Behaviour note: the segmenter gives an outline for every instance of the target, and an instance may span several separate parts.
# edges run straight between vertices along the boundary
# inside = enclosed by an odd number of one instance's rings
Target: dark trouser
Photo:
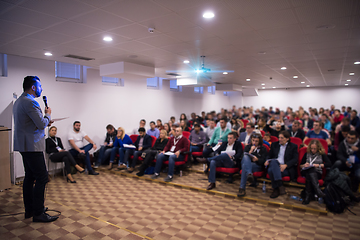
[[[305,177],[308,181],[309,179],[309,175],[313,174],[314,173],[318,174],[317,175],[317,179],[321,179],[322,175],[321,173],[317,172],[315,168],[314,167],[304,170],[301,171],[301,175]]]
[[[126,164],[129,168],[130,166],[130,162],[129,164],[130,156],[134,155],[135,149],[127,149],[124,151],[120,151],[120,159],[119,164],[120,162]]]
[[[133,157],[131,167],[134,168],[135,168],[136,165],[139,157],[142,155],[143,151],[137,151],[133,152]]]
[[[175,166],[175,162],[178,161],[183,161],[185,156],[181,154],[180,154],[178,158],[177,158],[175,154],[170,156],[166,155],[161,153],[161,154],[158,155],[156,162],[155,169],[155,173],[158,173],[159,175],[163,162],[169,160],[168,167],[168,174],[169,176],[173,176],[173,174]]]
[[[282,177],[290,175],[288,169],[286,169],[282,172],[281,173],[279,161],[275,160],[271,160],[268,166],[268,173],[270,177],[272,186],[273,188],[274,189],[279,187],[282,186]]]
[[[154,159],[156,156],[156,154],[160,151],[155,150],[151,150],[149,149],[145,151],[146,153],[146,155],[142,164],[139,169],[141,173],[145,172],[145,170],[149,167],[151,163]]]
[[[216,144],[211,144],[210,146],[206,146],[203,151],[203,157],[206,158],[210,157],[210,156],[213,152],[212,147],[216,146]]]
[[[87,168],[89,172],[93,171],[92,167],[91,166],[90,157],[88,152],[92,149],[93,145],[93,144],[90,143],[85,146],[79,149],[86,151],[85,152],[85,162],[86,168]],[[70,149],[69,151],[74,158],[76,158],[77,157],[79,153],[78,151],[74,149]]]
[[[208,159],[208,160],[210,163],[210,171],[208,181],[211,183],[215,183],[216,181],[216,167],[234,168],[234,163],[231,159],[227,153],[223,153],[219,155]]]
[[[77,164],[72,155],[67,151],[63,151],[65,152],[59,152],[51,154],[49,157],[52,162],[64,162],[65,166],[66,173],[69,174],[71,173],[71,169],[70,166],[74,166]]]
[[[98,158],[96,162],[97,165],[101,165],[105,163],[108,158],[109,160],[112,151],[112,147],[102,146],[101,147],[99,151],[99,155]]]
[[[43,152],[21,152],[25,172],[25,176],[23,184],[23,199],[25,208],[25,212],[29,213],[33,212],[34,215],[37,216],[43,213],[44,209],[44,193],[46,184],[48,181],[48,173],[47,171],[44,157]],[[35,185],[33,184],[36,180]]]

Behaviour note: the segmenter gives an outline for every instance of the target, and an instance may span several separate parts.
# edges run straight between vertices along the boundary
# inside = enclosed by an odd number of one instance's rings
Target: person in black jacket
[[[350,176],[352,179],[352,190],[355,192],[358,188],[360,180],[360,142],[358,133],[355,131],[349,131],[347,137],[340,143],[337,154],[337,160],[331,168],[337,168],[341,171],[350,171]]]
[[[209,163],[210,167],[209,180],[208,180],[210,184],[208,185],[207,190],[210,190],[216,187],[215,180],[216,182],[216,167],[222,167],[231,168],[236,167],[240,168],[240,164],[243,153],[243,148],[241,142],[236,141],[237,137],[237,133],[231,131],[228,135],[228,141],[222,143],[220,147],[214,152],[219,155],[209,158],[197,159],[201,163]],[[234,150],[236,152],[230,152]]]
[[[298,162],[298,146],[295,144],[290,142],[290,135],[288,131],[281,131],[279,135],[279,142],[273,142],[269,152],[268,159],[265,163],[265,166],[268,166],[268,173],[270,177],[273,189],[273,192],[270,196],[270,198],[276,198],[280,195],[286,194],[284,186],[283,187],[282,177],[286,176],[290,176],[290,180],[296,179],[296,175],[297,171],[296,167]]]
[[[251,143],[246,146],[244,150],[244,155],[241,162],[242,166],[242,171],[240,187],[238,196],[240,197],[245,196],[246,192],[245,193],[246,182],[249,181],[253,185],[255,178],[254,180],[253,172],[262,171],[267,156],[267,152],[266,147],[263,146],[263,142],[261,134],[253,133],[251,137]]]
[[[109,124],[106,127],[107,132],[104,143],[100,148],[98,158],[95,164],[94,168],[98,168],[100,165],[105,164],[106,161],[109,160],[115,139],[117,134],[117,130],[115,129],[113,125]]]
[[[56,137],[57,129],[54,125],[49,130],[49,138],[46,139],[46,151],[49,155],[50,160],[53,162],[64,162],[67,175],[67,181],[69,181],[72,183],[76,183],[71,174],[71,170],[70,165],[74,166],[80,173],[84,172],[84,169],[78,165],[72,156],[68,151],[65,151],[62,143],[60,138]]]
[[[306,178],[306,183],[305,192],[306,196],[301,204],[309,204],[310,200],[314,193],[319,197],[325,197],[325,194],[321,190],[318,183],[318,179],[321,179],[324,168],[331,168],[331,163],[327,156],[323,147],[319,140],[313,138],[310,142],[307,148],[307,153],[305,153],[302,159],[300,166],[301,171],[301,175]]]
[[[292,124],[291,128],[288,130],[290,134],[291,137],[297,137],[301,139],[303,141],[305,137],[305,132],[300,128],[300,124],[298,120],[295,120]]]
[[[136,148],[135,152],[134,149],[127,149],[125,155],[126,157],[127,155],[127,160],[125,157],[125,162],[128,162],[131,155],[133,155],[131,166],[129,162],[129,165],[130,167],[126,170],[130,173],[133,172],[135,167],[137,163],[138,157],[140,157],[145,150],[151,148],[152,144],[152,137],[149,135],[145,133],[145,128],[140,128],[138,129],[139,135],[134,144]]]
[[[165,147],[168,141],[167,135],[167,131],[163,129],[164,130],[160,130],[160,136],[156,141],[153,147],[144,151],[145,155],[144,161],[143,162],[139,168],[139,172],[135,174],[138,176],[143,176],[145,171],[149,166],[152,160],[153,160],[156,158],[157,154],[161,152]]]

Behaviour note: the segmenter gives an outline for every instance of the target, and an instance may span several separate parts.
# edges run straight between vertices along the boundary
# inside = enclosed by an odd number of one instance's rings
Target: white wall
[[[287,89],[259,90],[259,96],[249,97],[242,97],[243,106],[253,106],[255,109],[264,106],[267,108],[271,106],[275,108],[278,107],[282,110],[286,110],[288,106],[296,110],[301,106],[306,110],[310,107],[313,107],[319,109],[320,107],[329,108],[333,103],[337,109],[342,107],[340,106],[350,106],[360,112],[360,86],[349,86],[347,87],[332,87]]]
[[[183,87],[183,92],[173,92],[169,90],[169,81],[164,81],[161,90],[146,89],[146,79],[125,80],[125,87],[103,85],[97,69],[88,69],[86,84],[59,82],[55,81],[54,62],[50,61],[14,56],[8,56],[8,77],[0,79],[0,124],[10,127],[11,117],[7,108],[12,101],[14,92],[21,96],[23,78],[28,75],[36,75],[40,77],[43,87],[43,95],[48,96],[48,104],[52,110],[52,118],[70,117],[68,119],[54,123],[58,128],[58,136],[65,140],[67,133],[75,120],[81,121],[83,130],[98,144],[102,143],[106,132],[105,126],[110,123],[117,127],[123,126],[127,133],[138,127],[138,121],[142,118],[147,119],[147,129],[149,121],[159,119],[167,122],[172,115],[178,119],[182,111],[189,116],[192,111],[198,114],[202,111],[220,111],[221,107],[228,108],[232,107],[229,96],[223,96],[223,91],[217,91],[214,96],[206,92],[202,94],[194,93],[193,88]],[[42,100],[38,98],[40,105],[44,108]]]

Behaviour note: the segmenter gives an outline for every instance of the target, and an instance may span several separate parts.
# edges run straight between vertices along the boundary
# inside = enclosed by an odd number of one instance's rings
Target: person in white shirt
[[[100,175],[92,169],[90,160],[89,151],[92,149],[96,150],[97,147],[95,143],[90,139],[86,133],[80,130],[81,124],[78,120],[73,123],[73,130],[69,132],[68,138],[71,148],[69,151],[74,158],[78,158],[86,160],[85,161],[86,167],[88,170],[88,174],[91,175]],[[83,141],[84,139],[90,143],[85,146]]]
[[[205,131],[206,135],[207,135],[207,139],[210,140],[215,130],[215,121],[213,120],[206,120],[208,121],[207,126],[208,126]]]

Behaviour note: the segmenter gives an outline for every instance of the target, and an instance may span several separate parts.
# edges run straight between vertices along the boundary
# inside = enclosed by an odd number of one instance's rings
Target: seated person
[[[213,134],[215,130],[215,121],[211,119],[212,120],[207,120],[207,127],[205,131],[206,135],[207,135],[207,139],[209,140],[211,139]]]
[[[78,165],[70,153],[64,149],[60,138],[56,137],[57,129],[55,126],[51,126],[49,130],[49,136],[46,140],[46,151],[49,155],[49,159],[53,162],[64,162],[67,177],[67,181],[69,181],[72,183],[76,183],[76,181],[72,178],[70,166],[74,166],[80,173],[84,173],[84,169]]]
[[[350,124],[356,128],[359,128],[360,126],[360,120],[358,116],[357,117],[357,112],[356,110],[352,110],[350,116]]]
[[[327,141],[328,145],[331,145],[331,141],[328,134],[324,131],[321,130],[321,123],[319,121],[315,121],[313,125],[313,130],[308,131],[308,132],[305,137],[303,142],[304,142],[309,138],[316,138],[323,139]],[[306,147],[308,146],[306,145],[305,145]]]
[[[106,126],[107,133],[106,136],[104,143],[104,145],[100,147],[98,158],[94,168],[98,168],[98,167],[106,162],[106,160],[110,158],[111,151],[113,147],[113,144],[115,140],[117,133],[113,125],[110,124]]]
[[[330,131],[332,130],[331,128],[332,124],[330,119],[327,114],[323,113],[321,116],[320,120],[324,125],[324,129],[328,130],[326,131]]]
[[[245,190],[246,186],[246,182],[249,181],[253,185],[255,179],[252,172],[257,172],[262,171],[267,155],[267,149],[263,146],[263,142],[261,134],[257,134],[252,134],[251,139],[251,143],[246,146],[244,150],[244,155],[241,162],[242,169],[241,180],[238,196],[239,197],[245,196],[246,192]]]
[[[69,132],[68,136],[68,140],[72,148],[69,151],[74,158],[78,157],[85,160],[85,164],[89,175],[98,175],[100,174],[96,172],[92,169],[90,160],[89,151],[92,149],[96,150],[97,147],[95,143],[90,139],[86,133],[80,130],[81,124],[78,120],[73,123],[73,130]],[[85,146],[84,145],[83,140],[85,140],[90,143]]]
[[[179,127],[177,127],[174,134],[174,137],[171,137],[168,142],[164,149],[158,156],[156,162],[154,175],[150,178],[154,179],[158,178],[160,176],[160,172],[162,165],[163,161],[169,160],[168,167],[168,176],[163,180],[166,182],[171,182],[173,179],[173,174],[175,166],[175,162],[178,161],[183,161],[185,157],[185,152],[189,151],[189,140],[182,136],[182,129]],[[169,153],[169,152],[173,154],[169,156],[164,153]]]
[[[282,131],[279,135],[279,141],[271,144],[271,147],[268,155],[268,159],[265,163],[265,167],[269,166],[268,167],[268,173],[270,177],[273,190],[272,195],[271,193],[270,198],[276,198],[280,195],[286,194],[284,186],[283,187],[282,177],[286,176],[290,176],[291,181],[292,180],[296,179],[297,168],[296,168],[298,161],[298,146],[295,144],[290,142],[290,134],[286,131]]]
[[[254,124],[252,122],[248,122],[246,125],[246,131],[241,133],[240,132],[240,136],[238,140],[238,141],[244,144],[244,146],[248,145],[251,141],[250,137],[253,132],[255,128]]]
[[[190,132],[191,129],[187,126],[187,123],[185,119],[182,119],[180,122],[180,126],[182,130],[182,131],[186,131]]]
[[[227,128],[226,127],[226,120],[227,119],[223,118],[219,121],[220,123],[220,127],[215,128],[215,130],[210,140],[207,144],[203,151],[203,156],[204,158],[208,158],[213,152],[213,147],[215,147],[217,145],[221,146],[221,143],[227,141],[227,136],[230,131],[232,131]]]
[[[337,168],[341,171],[350,171],[350,175],[352,179],[352,189],[354,192],[358,190],[360,178],[360,150],[359,152],[360,145],[359,136],[356,131],[350,131],[347,136],[345,140],[340,143],[337,153],[337,160],[334,164],[332,168]]]
[[[145,155],[144,160],[140,167],[139,168],[139,172],[135,174],[138,176],[143,176],[146,169],[149,167],[152,160],[156,159],[157,155],[164,149],[168,141],[167,134],[166,130],[162,129],[164,130],[160,130],[160,136],[156,141],[153,147],[144,151]]]
[[[129,145],[133,144],[133,143],[130,137],[126,134],[125,135],[125,130],[121,127],[119,127],[117,131],[117,135],[113,144],[113,146],[110,157],[110,163],[108,169],[109,170],[111,170],[113,166],[113,163],[115,159],[116,153],[119,153],[119,157],[120,157],[118,164],[118,168],[120,168],[123,163],[124,165],[124,157],[126,149],[123,145],[123,144],[127,144]],[[126,164],[125,167],[126,169]]]
[[[334,148],[337,152],[338,150],[338,148],[341,142],[345,140],[343,139],[346,139],[347,135],[348,134],[350,130],[350,126],[342,126],[341,129],[341,131],[335,134],[334,139]]]
[[[146,122],[146,120],[145,119],[141,119],[139,123],[139,127],[134,129],[133,130],[131,134],[136,135],[138,134],[138,129],[141,128],[145,128]]]
[[[304,112],[302,121],[303,123],[303,129],[304,131],[308,131],[312,129],[313,127],[313,122],[314,124],[313,120],[311,120],[308,113],[306,112]]]
[[[342,115],[339,109],[335,109],[333,114],[332,115],[333,120],[334,124],[334,126],[335,126],[341,123],[342,119],[344,118],[343,113]]]
[[[235,132],[230,132],[227,136],[227,141],[222,142],[221,146],[216,150],[216,154],[220,154],[210,158],[204,158],[197,160],[201,163],[207,163],[210,167],[209,179],[208,180],[210,184],[208,185],[207,190],[210,190],[216,187],[216,167],[222,167],[231,168],[236,167],[240,168],[240,164],[243,151],[242,144],[238,141],[236,141],[237,136]]]
[[[150,129],[145,133],[148,135],[153,136],[157,138],[158,138],[160,134],[160,130],[157,128],[156,127],[155,123],[156,122],[152,121],[150,123]]]
[[[284,125],[279,121],[276,122],[274,127],[272,127],[269,125],[267,125],[267,131],[272,135],[270,136],[274,136],[278,138],[281,131],[284,131],[285,129]]]
[[[318,180],[321,179],[323,172],[323,168],[331,168],[331,163],[326,154],[324,149],[322,145],[318,140],[314,139],[309,144],[307,148],[307,153],[305,153],[302,159],[300,166],[301,171],[301,175],[306,178],[305,188],[305,192],[306,196],[301,204],[309,204],[310,200],[315,193],[318,197],[325,197],[325,194],[321,190],[319,186]]]
[[[156,123],[156,128],[160,130],[164,129],[164,127],[162,123],[161,119],[157,119],[157,123],[156,121],[157,125]]]
[[[264,117],[260,117],[257,123],[257,127],[256,129],[264,131],[267,129],[265,129],[266,127],[266,121]]]
[[[231,130],[237,132],[241,127],[241,126],[237,120],[237,118],[232,117],[230,123],[231,121]]]
[[[264,134],[263,143],[269,146],[270,147],[272,142],[271,141],[271,137],[270,133],[266,133]]]
[[[189,137],[190,143],[190,152],[197,152],[201,151],[203,146],[206,142],[207,137],[204,131],[200,131],[201,128],[199,124],[197,123],[195,123],[194,128]]]
[[[292,127],[288,130],[290,134],[291,137],[297,137],[301,139],[302,140],[304,140],[305,136],[305,132],[300,128],[300,125],[298,120],[295,120],[292,125]]]
[[[166,130],[167,136],[169,136],[171,129],[170,125],[168,124],[170,123],[166,123],[165,122],[164,127],[165,132]]]
[[[134,155],[133,156],[133,157],[131,165],[129,163],[129,168],[126,170],[130,173],[133,172],[135,167],[137,163],[138,157],[140,157],[145,150],[151,148],[152,144],[152,137],[149,135],[145,133],[145,129],[143,128],[139,128],[138,131],[139,135],[136,140],[134,144],[135,148],[130,148],[126,149],[124,159],[125,164],[130,162],[130,156]],[[124,169],[125,165],[124,164],[119,167],[119,170]]]
[[[231,127],[232,129],[231,124],[232,123],[228,122],[228,120],[226,116],[222,116],[221,114],[218,116],[221,116],[217,119],[219,120],[216,125],[216,127],[220,127],[220,120],[223,119],[225,120],[226,124],[226,128],[230,130],[231,132]]]
[[[344,126],[349,126],[350,128],[350,130],[355,130],[355,127],[350,124],[350,119],[346,117],[344,117],[341,122],[341,123],[336,126],[335,130],[335,134],[336,134],[341,131],[341,127]]]

